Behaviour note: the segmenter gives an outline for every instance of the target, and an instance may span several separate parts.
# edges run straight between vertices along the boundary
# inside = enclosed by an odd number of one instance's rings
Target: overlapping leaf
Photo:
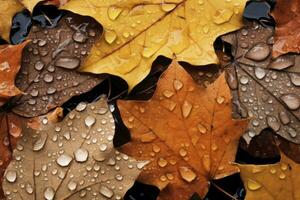
[[[300,74],[299,61],[300,57],[297,55],[284,55],[274,59],[271,58],[271,51],[273,42],[272,29],[265,28],[255,23],[227,36],[222,38],[233,45],[233,49],[232,53],[234,57],[234,61],[227,66],[228,79],[228,83],[232,91],[235,111],[238,116],[244,117],[248,116],[252,118],[249,127],[250,131],[243,135],[248,144],[253,136],[260,134],[263,129],[268,127],[272,128],[279,135],[288,140],[296,143],[300,143],[300,136],[297,131],[300,127]]]
[[[25,49],[23,53],[22,67],[16,79],[16,84],[19,89],[25,93],[25,94],[13,100],[13,111],[21,116],[32,117],[47,113],[50,110],[61,105],[72,97],[87,92],[102,81],[104,77],[95,76],[91,74],[77,72],[77,69],[86,57],[95,40],[100,37],[102,29],[99,24],[89,18],[69,13],[62,18],[57,27],[48,30],[38,26],[33,26],[28,38],[32,41]]]
[[[25,42],[21,43],[23,44],[15,45],[6,45],[0,46],[0,81],[1,79],[0,86],[0,106],[2,106],[8,99],[21,93],[21,92],[15,85],[15,79],[20,69],[21,65],[21,60],[23,48],[25,47],[28,42],[29,41]]]
[[[163,191],[159,194],[161,199],[188,199],[194,192],[198,192],[203,198],[208,190],[210,180],[221,178],[234,173],[239,172],[237,168],[230,163],[234,161],[239,138],[247,125],[247,120],[241,121],[233,121],[231,118],[231,100],[230,91],[226,83],[224,73],[212,84],[206,88],[198,86],[184,69],[175,61],[163,74],[158,83],[154,96],[148,101],[118,101],[118,105],[123,120],[126,125],[131,131],[132,141],[122,148],[125,152],[138,158],[151,160],[150,164],[142,173],[139,180],[143,182],[153,184],[159,187]]]
[[[80,0],[72,0],[62,8],[83,15],[88,15],[94,18],[104,26],[105,30],[104,37],[96,44],[82,70],[95,73],[107,73],[119,76],[127,81],[130,90],[143,79],[144,79],[150,71],[152,62],[160,55],[173,58],[174,53],[179,61],[185,61],[195,65],[204,65],[218,62],[217,58],[214,52],[213,43],[218,36],[230,31],[233,31],[241,26],[241,16],[246,0],[221,1],[211,0],[178,0],[174,1],[148,0],[139,1],[135,0],[127,0],[123,1],[113,0],[109,1],[89,0],[84,1]]]
[[[275,18],[276,23],[275,32],[275,43],[273,49],[273,56],[277,57],[282,54],[293,52],[300,53],[300,47],[299,49],[300,41],[300,33],[299,35],[300,27],[300,1],[298,0],[287,1],[283,0],[277,0],[276,5],[271,15]]]
[[[17,0],[21,3],[30,11],[32,12],[34,8],[39,2],[43,2],[45,0]],[[61,6],[67,3],[69,1],[67,0],[46,0],[45,3],[48,3],[53,4],[59,6]]]
[[[14,159],[10,164],[6,171],[3,186],[7,198],[16,200],[21,199],[91,199],[95,198],[100,199],[121,199],[125,193],[133,184],[141,169],[147,162],[142,161],[140,162],[120,153],[114,149],[112,140],[113,140],[115,127],[113,118],[106,103],[106,99],[101,98],[98,102],[91,104],[80,103],[75,110],[69,113],[62,122],[52,125],[47,126],[44,130],[36,132],[30,129],[25,129],[23,136],[14,153]]]
[[[283,154],[280,163],[275,164],[271,165],[238,165],[241,170],[241,177],[244,183],[246,190],[246,200],[254,200],[258,199],[271,200],[283,199],[290,200],[295,200],[299,199],[300,195],[299,191],[297,188],[300,183],[300,166],[285,156]]]

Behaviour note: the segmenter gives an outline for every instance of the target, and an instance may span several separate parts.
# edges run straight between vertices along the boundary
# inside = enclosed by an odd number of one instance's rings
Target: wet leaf
[[[241,177],[244,183],[246,190],[246,195],[245,200],[251,200],[262,199],[266,200],[285,199],[290,200],[295,199],[299,199],[299,191],[297,187],[300,183],[300,166],[282,154],[280,163],[269,165],[239,165],[241,172]]]
[[[13,159],[5,173],[5,178],[3,184],[4,191],[8,199],[82,199],[80,198],[89,199],[95,198],[102,199],[121,199],[125,193],[133,184],[141,169],[148,162],[142,161],[137,161],[115,150],[112,142],[114,135],[114,121],[104,97],[97,102],[92,104],[80,103],[73,111],[68,114],[62,122],[47,126],[43,131],[36,131],[29,129],[23,130],[23,136],[18,145],[20,147],[15,150]]]
[[[43,2],[48,4],[52,4],[58,6],[62,6],[67,3],[68,0],[18,0],[19,2],[23,4],[25,8],[26,8],[31,12],[32,12],[34,8],[39,2]]]
[[[9,41],[10,30],[11,28],[12,23],[12,19],[15,14],[23,9],[23,6],[16,0],[0,0],[0,19],[1,17],[0,26],[0,36],[4,39],[8,41]]]
[[[178,61],[186,61],[193,65],[203,65],[217,63],[218,61],[213,48],[213,43],[218,36],[230,31],[235,30],[241,26],[241,18],[246,0],[219,1],[213,0],[206,1],[202,0],[183,0],[169,1],[163,4],[161,0],[142,0],[144,1],[130,0],[120,1],[116,0],[108,1],[88,0],[84,1],[80,0],[72,0],[61,8],[80,14],[91,16],[101,23],[105,29],[103,38],[95,45],[90,56],[81,70],[96,73],[107,73],[119,76],[127,81],[130,90],[145,78],[150,71],[152,62],[160,55],[171,58],[175,55]]]
[[[15,85],[15,78],[20,69],[22,53],[23,49],[28,43],[29,41],[25,42],[21,43],[23,44],[15,45],[4,45],[0,46],[0,106],[2,106],[7,100],[16,95],[21,94],[21,92]]]
[[[103,80],[103,76],[98,76],[90,74],[78,72],[77,69],[86,57],[95,40],[101,35],[101,28],[99,24],[91,19],[86,17],[82,17],[74,14],[68,13],[62,18],[57,27],[50,29],[46,29],[39,26],[33,26],[28,37],[32,42],[24,49],[22,63],[22,67],[16,79],[16,84],[19,89],[25,93],[25,94],[12,100],[13,106],[13,112],[26,117],[34,117],[43,114],[56,107],[61,105],[72,97],[87,92]]]
[[[293,52],[300,53],[299,44],[300,46],[300,33],[299,35],[300,27],[300,1],[298,0],[287,1],[283,0],[277,0],[275,7],[271,15],[275,18],[276,24],[275,39],[275,43],[273,49],[273,56],[276,57],[289,52]]]
[[[230,163],[234,161],[239,138],[247,125],[247,120],[235,121],[231,120],[231,95],[223,74],[213,83],[206,88],[198,86],[187,72],[174,60],[170,67],[164,72],[159,81],[153,97],[148,101],[118,101],[118,106],[120,110],[122,118],[125,124],[131,131],[131,142],[122,147],[122,151],[141,159],[151,160],[151,162],[141,174],[139,180],[148,184],[153,184],[157,186],[162,190],[160,194],[160,199],[188,199],[194,192],[198,192],[203,198],[208,190],[210,180],[222,178],[232,174],[238,172],[237,168]]]
[[[299,63],[300,57],[297,55],[287,55],[281,56],[276,59],[271,59],[272,41],[272,29],[265,28],[255,23],[238,31],[224,37],[223,40],[232,44],[233,50],[232,49],[233,61],[226,67],[227,75],[227,81],[232,91],[235,117],[248,117],[252,118],[249,124],[249,131],[243,136],[247,143],[255,136],[259,134],[264,129],[268,127],[272,129],[279,135],[288,140],[296,143],[300,143],[300,136],[297,131],[300,127],[300,73]]]

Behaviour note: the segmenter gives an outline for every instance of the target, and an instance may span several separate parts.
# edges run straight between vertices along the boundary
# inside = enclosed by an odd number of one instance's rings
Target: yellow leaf
[[[12,22],[12,19],[15,14],[23,9],[23,6],[16,0],[0,0],[0,35],[3,39],[8,40],[9,40],[9,36]]]
[[[296,163],[287,157],[283,154],[281,154],[281,160],[278,164],[264,165],[239,165],[241,172],[241,177],[244,183],[246,190],[246,200],[255,200],[259,199],[268,200],[300,200],[300,190],[296,188],[300,185],[300,165]]]
[[[79,14],[91,16],[101,23],[105,29],[104,37],[97,43],[93,49],[89,58],[81,70],[94,73],[107,73],[119,76],[126,80],[130,90],[150,73],[151,63],[160,55],[171,58],[175,56],[178,61],[185,61],[195,65],[204,65],[218,62],[213,46],[215,39],[220,35],[237,29],[242,25],[241,18],[246,0],[165,0],[165,4],[160,0],[84,0],[72,0],[62,8]]]
[[[32,12],[35,6],[40,2],[45,1],[43,0],[18,0],[31,12]],[[59,6],[63,5],[69,0],[47,0],[46,3],[53,4]]]

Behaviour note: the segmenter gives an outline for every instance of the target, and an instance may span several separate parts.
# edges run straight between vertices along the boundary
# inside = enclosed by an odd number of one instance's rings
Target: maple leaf
[[[281,156],[281,160],[279,163],[267,165],[238,165],[241,171],[241,177],[244,183],[246,190],[246,195],[245,199],[248,200],[264,199],[265,200],[286,199],[288,200],[299,199],[299,190],[296,189],[300,182],[300,166],[282,154]]]
[[[297,132],[300,127],[300,98],[299,94],[300,90],[300,79],[298,63],[300,57],[297,55],[284,55],[274,59],[271,58],[271,51],[273,42],[273,30],[254,23],[234,33],[223,37],[223,40],[232,44],[232,52],[233,60],[229,64],[225,65],[228,76],[227,82],[232,91],[234,108],[237,117],[250,117],[251,121],[249,124],[249,131],[243,136],[248,144],[253,137],[259,134],[264,129],[268,127],[272,129],[279,135],[288,140],[296,143],[300,143],[300,136]]]
[[[95,73],[109,73],[120,77],[127,81],[130,90],[145,78],[150,71],[152,62],[160,55],[173,58],[174,53],[179,61],[185,61],[195,65],[205,65],[219,62],[215,54],[213,44],[217,37],[227,32],[235,30],[242,25],[241,16],[246,0],[219,1],[213,0],[179,0],[164,3],[160,0],[127,0],[121,1],[115,0],[109,1],[87,0],[72,0],[61,8],[80,14],[91,16],[101,23],[105,29],[103,38],[94,46],[91,54],[84,65],[80,70]]]
[[[8,41],[9,39],[10,32],[12,21],[12,19],[15,14],[23,9],[23,6],[16,0],[0,0],[0,19],[1,17],[0,26],[0,36],[4,39]]]
[[[17,74],[20,69],[20,66],[23,48],[27,45],[29,41],[27,41],[17,45],[4,45],[0,46],[0,81],[1,79],[0,86],[0,106],[1,106],[10,98],[19,94],[21,94],[21,92],[15,85],[15,78]]]
[[[133,184],[141,169],[148,162],[142,161],[137,161],[115,150],[113,146],[114,129],[115,129],[114,121],[105,99],[101,98],[98,102],[92,104],[80,103],[76,108],[67,115],[63,121],[46,127],[45,129],[37,132],[30,129],[25,129],[23,136],[19,143],[17,148],[14,153],[14,159],[10,164],[6,171],[3,186],[7,198],[18,200],[19,199],[91,199],[95,198],[102,199],[121,199],[125,193]]]
[[[99,24],[91,19],[74,14],[68,12],[59,22],[56,28],[46,29],[39,26],[33,26],[28,37],[32,42],[24,49],[22,61],[22,67],[16,79],[16,85],[24,94],[13,99],[11,103],[13,112],[26,117],[34,117],[42,114],[46,114],[49,110],[61,105],[72,97],[79,95],[88,91],[104,80],[104,76],[102,76],[78,72],[77,69],[86,57],[95,40],[101,35],[101,28]]]
[[[43,0],[17,0],[21,3],[31,12],[32,12],[35,6],[40,2],[46,1],[44,3],[48,4],[52,4],[58,6],[62,6],[68,2],[68,0],[45,0],[47,1]]]
[[[239,138],[247,125],[247,120],[237,121],[231,120],[231,99],[230,92],[223,74],[212,84],[206,88],[197,86],[190,75],[174,60],[169,68],[164,72],[159,81],[153,97],[148,101],[118,101],[118,105],[123,120],[126,126],[130,129],[132,140],[131,142],[122,147],[122,151],[141,159],[151,160],[149,166],[142,172],[139,180],[143,182],[156,185],[162,190],[160,194],[160,199],[188,199],[194,192],[198,192],[203,198],[208,190],[210,180],[221,178],[232,174],[238,172],[238,168],[230,163],[234,161]]]
[[[278,0],[271,14],[274,18],[276,22],[275,33],[275,43],[273,47],[273,56],[276,57],[283,54],[287,53],[292,52],[300,53],[299,45],[300,43],[300,36],[299,32],[300,28],[300,21],[299,23],[300,16],[299,11],[300,13],[300,1],[298,0],[286,1],[282,0]]]

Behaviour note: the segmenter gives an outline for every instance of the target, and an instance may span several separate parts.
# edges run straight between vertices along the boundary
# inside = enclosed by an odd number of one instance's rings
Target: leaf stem
[[[237,198],[233,196],[229,193],[227,192],[223,189],[213,182],[211,182],[211,185],[215,187],[217,189],[222,192],[229,197],[234,200],[239,200]]]

